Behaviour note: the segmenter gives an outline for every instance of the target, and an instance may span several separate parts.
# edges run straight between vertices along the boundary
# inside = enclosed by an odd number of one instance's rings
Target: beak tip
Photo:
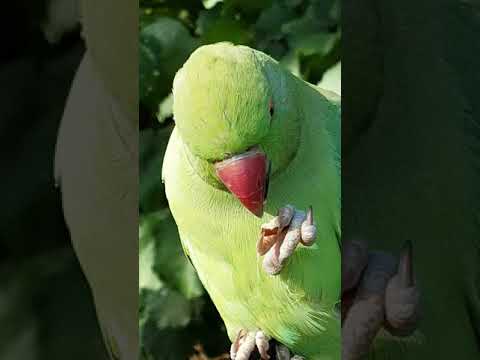
[[[242,204],[246,209],[257,217],[262,218],[268,180],[267,169],[267,160],[265,154],[257,151],[251,151],[246,153],[238,155],[225,161],[216,164],[216,174],[225,186]]]
[[[259,218],[262,218],[263,216],[263,208],[261,210],[257,210],[255,213],[254,211],[254,215]]]
[[[246,199],[241,199],[240,201],[245,208],[251,213],[257,217],[260,218],[262,217],[264,212],[264,208],[263,204],[253,203],[249,201]]]

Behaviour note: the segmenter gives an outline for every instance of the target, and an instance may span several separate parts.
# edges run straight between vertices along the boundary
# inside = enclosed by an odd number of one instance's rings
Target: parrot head
[[[203,46],[194,51],[182,68],[176,74],[173,87],[173,107],[175,123],[183,142],[188,147],[189,159],[198,173],[212,185],[229,190],[251,212],[257,216],[262,216],[264,204],[267,199],[269,177],[275,175],[287,166],[294,156],[298,147],[300,132],[297,119],[299,112],[296,103],[296,93],[291,81],[292,75],[281,69],[278,63],[266,55],[244,46],[236,46],[229,43],[218,43],[210,45]]]

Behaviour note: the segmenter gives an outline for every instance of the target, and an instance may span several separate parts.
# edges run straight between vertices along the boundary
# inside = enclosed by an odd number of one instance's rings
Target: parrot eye
[[[270,99],[269,104],[269,112],[271,117],[273,117],[274,113],[274,108],[272,99]]]

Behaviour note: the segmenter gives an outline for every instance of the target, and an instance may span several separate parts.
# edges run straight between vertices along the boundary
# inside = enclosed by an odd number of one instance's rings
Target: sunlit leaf
[[[331,68],[325,72],[322,79],[318,84],[321,87],[327,90],[330,90],[337,93],[337,94],[341,94],[341,63],[339,62]]]

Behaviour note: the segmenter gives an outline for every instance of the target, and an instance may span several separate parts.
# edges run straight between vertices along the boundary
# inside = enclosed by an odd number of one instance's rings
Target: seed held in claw
[[[281,271],[286,261],[294,252],[300,242],[307,246],[311,246],[315,240],[316,236],[316,228],[313,219],[313,213],[311,205],[306,214],[302,211],[297,211],[291,204],[284,207],[280,208],[276,216],[267,223],[262,225],[260,238],[257,243],[257,252],[260,256],[264,256],[263,263],[264,270],[271,275],[276,275]]]
[[[261,256],[265,255],[270,249],[278,240],[279,239],[279,235],[275,234],[271,235],[263,235],[263,233],[260,237],[259,241],[257,243],[257,253]]]
[[[279,230],[280,226],[280,223],[278,217],[275,217],[270,220],[270,221],[266,223],[261,226],[261,230],[262,234],[266,235],[270,235],[277,234]]]

